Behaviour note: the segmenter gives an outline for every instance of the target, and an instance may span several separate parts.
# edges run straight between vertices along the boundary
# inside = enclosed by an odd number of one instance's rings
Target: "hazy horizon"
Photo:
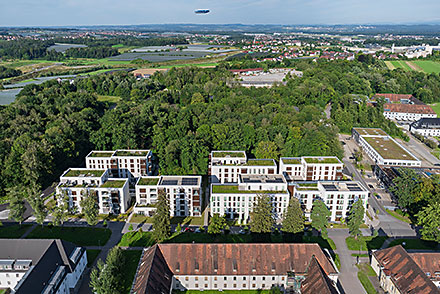
[[[372,0],[368,2],[363,1],[337,0],[310,0],[306,2],[295,0],[225,0],[221,1],[203,0],[189,0],[185,1],[173,0],[154,1],[150,0],[128,0],[124,1],[112,0],[67,0],[63,1],[49,0],[16,0],[4,6],[0,11],[0,26],[16,27],[77,26],[104,25],[192,24],[222,24],[297,25],[367,25],[440,24],[440,1],[428,0],[422,3],[406,0],[392,0],[386,1]],[[196,15],[193,11],[197,9],[210,9],[211,13],[204,15]]]

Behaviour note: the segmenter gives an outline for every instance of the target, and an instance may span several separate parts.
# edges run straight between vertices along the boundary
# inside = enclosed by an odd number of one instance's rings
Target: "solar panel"
[[[271,179],[265,181],[268,183],[283,183],[283,180],[279,178],[275,178],[277,179]]]
[[[182,178],[182,185],[197,185],[198,183],[198,179],[196,178]]]
[[[336,186],[332,184],[327,184],[329,185],[322,185],[326,190],[331,191],[338,191],[337,187]]]
[[[362,189],[360,187],[356,186],[357,187],[352,186],[348,186],[350,187],[347,187],[349,191],[362,191]]]
[[[163,180],[162,183],[162,185],[176,185],[178,184],[178,180]]]

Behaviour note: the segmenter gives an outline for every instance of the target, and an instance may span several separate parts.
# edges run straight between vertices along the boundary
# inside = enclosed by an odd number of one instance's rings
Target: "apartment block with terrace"
[[[281,157],[279,165],[279,173],[284,174],[289,181],[313,181],[336,180],[342,180],[343,178],[342,170],[344,165],[337,157],[331,156],[306,156],[302,157]]]
[[[134,207],[134,213],[143,215],[152,216],[156,210],[155,205],[158,200],[158,195],[161,191],[166,194],[170,202],[170,210],[171,216],[201,216],[202,210],[202,176],[154,176],[152,177],[141,177],[137,180],[136,187],[136,203]]]

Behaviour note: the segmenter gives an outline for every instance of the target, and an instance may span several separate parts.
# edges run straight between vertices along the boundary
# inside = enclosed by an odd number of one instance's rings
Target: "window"
[[[233,288],[237,288],[237,284],[233,284]]]
[[[198,288],[200,286],[197,284],[195,284],[195,287]]]
[[[224,277],[225,282],[227,279],[227,277]]]
[[[246,284],[243,284],[243,288],[247,287],[246,286]]]
[[[238,279],[234,276],[233,279],[235,281]]]

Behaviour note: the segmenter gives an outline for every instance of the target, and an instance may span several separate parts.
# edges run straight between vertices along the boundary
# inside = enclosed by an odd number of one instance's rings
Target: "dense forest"
[[[12,77],[21,75],[23,73],[19,70],[17,70],[15,69],[2,66],[0,66],[0,79]]]
[[[432,99],[439,99],[439,76],[397,70],[391,71],[356,61],[315,62],[302,60],[295,63],[295,67],[304,73],[303,78],[290,78],[286,84],[268,88],[245,88],[238,86],[229,86],[234,76],[228,70],[229,64],[223,63],[216,68],[205,69],[186,67],[172,69],[165,73],[157,73],[149,79],[138,80],[126,72],[94,76],[75,80],[74,84],[52,81],[39,85],[27,85],[14,103],[0,110],[0,163],[3,168],[0,172],[0,195],[5,196],[7,189],[35,183],[45,187],[58,178],[65,168],[84,165],[84,157],[90,149],[142,148],[152,149],[159,159],[161,174],[206,174],[209,151],[218,149],[245,150],[249,155],[277,159],[281,156],[324,155],[342,156],[342,149],[337,136],[339,131],[348,132],[354,126],[381,127],[392,135],[404,137],[400,130],[381,115],[382,110],[368,105],[363,97],[378,92],[413,93],[426,102]],[[98,102],[97,95],[119,96],[123,99],[114,107],[107,103]],[[327,119],[324,109],[331,104],[331,116]],[[418,95],[421,89],[437,96]]]
[[[72,48],[66,50],[65,55],[66,57],[79,58],[97,58],[99,59],[118,55],[119,53],[117,49],[109,47],[100,46],[98,47]]]

